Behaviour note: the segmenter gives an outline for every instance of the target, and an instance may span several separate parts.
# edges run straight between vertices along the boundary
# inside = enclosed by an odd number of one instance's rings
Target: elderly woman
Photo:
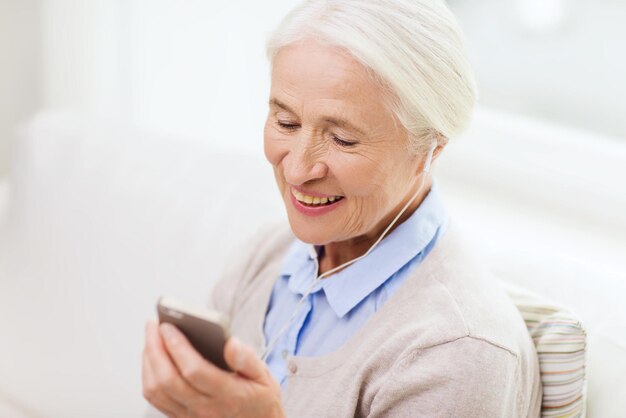
[[[203,359],[174,327],[150,322],[147,326],[143,373],[144,395],[157,409],[173,417],[536,417],[540,411],[541,389],[536,353],[518,311],[466,248],[448,217],[428,169],[450,139],[459,135],[470,118],[475,98],[474,82],[456,22],[443,2],[434,0],[310,0],[289,13],[269,41],[268,52],[272,67],[269,109],[264,135],[265,156],[272,165],[289,219],[289,227],[274,227],[251,245],[249,255],[239,259],[237,268],[221,280],[214,293],[214,307],[231,316],[233,337],[226,344],[224,357],[234,372],[225,372]]]

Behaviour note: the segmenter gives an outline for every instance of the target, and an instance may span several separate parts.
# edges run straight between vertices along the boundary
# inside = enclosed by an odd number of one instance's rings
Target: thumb
[[[225,361],[232,370],[247,378],[261,383],[265,382],[267,374],[267,368],[264,362],[258,358],[251,348],[242,343],[236,337],[231,337],[226,343],[224,353]]]

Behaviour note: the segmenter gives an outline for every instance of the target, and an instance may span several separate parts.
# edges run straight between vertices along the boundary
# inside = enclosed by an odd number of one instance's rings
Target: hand
[[[212,418],[233,417],[284,417],[280,396],[280,387],[270,374],[265,364],[254,353],[251,349],[234,338],[228,339],[224,352],[226,363],[235,372],[226,372],[204,359],[191,345],[183,334],[174,326],[164,323],[160,325],[152,319],[146,325],[146,340],[143,355],[142,378],[144,397],[154,406],[169,417],[183,418],[200,417]]]

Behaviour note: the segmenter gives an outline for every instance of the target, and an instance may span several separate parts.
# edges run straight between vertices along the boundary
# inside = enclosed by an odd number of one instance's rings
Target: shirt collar
[[[414,213],[382,240],[368,256],[323,280],[314,287],[313,292],[323,289],[331,307],[338,317],[342,317],[352,309],[428,246],[438,233],[442,233],[447,224],[447,215],[436,185],[434,181],[431,190]],[[319,254],[319,247],[296,240],[289,249],[281,273],[289,282],[289,288],[293,293],[305,294],[315,277],[315,261],[312,255],[312,250]]]

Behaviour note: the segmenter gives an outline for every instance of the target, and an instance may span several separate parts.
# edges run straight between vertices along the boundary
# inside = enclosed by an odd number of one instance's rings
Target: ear
[[[440,133],[436,134],[437,147],[436,147],[434,152],[433,153],[432,162],[434,162],[439,156],[447,145],[448,143],[448,138],[447,138]]]
[[[428,171],[430,172],[432,168],[432,165],[442,152],[449,140],[439,133],[438,132],[432,140],[437,142],[435,148],[432,152],[432,156],[428,165]],[[427,155],[422,154],[422,155],[417,156],[421,161],[419,164],[417,173],[415,174],[419,175],[424,172],[425,167],[427,164]]]
[[[439,144],[436,148],[433,154],[432,160],[433,162],[437,159],[444,149],[446,147],[447,143],[445,144]]]

